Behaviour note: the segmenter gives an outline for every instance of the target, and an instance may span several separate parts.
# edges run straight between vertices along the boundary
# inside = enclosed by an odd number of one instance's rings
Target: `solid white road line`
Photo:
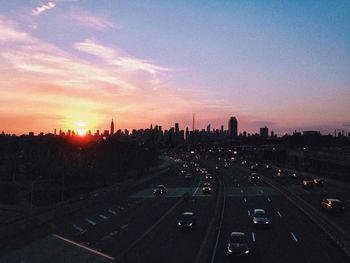
[[[268,202],[271,202],[271,199],[269,198],[267,198]]]
[[[107,219],[109,218],[102,214],[99,214],[99,217],[106,220]]]
[[[109,208],[108,212],[114,215],[118,214],[114,211],[115,210],[110,209]]]
[[[277,213],[281,218],[282,216],[282,215],[278,210]]]
[[[115,260],[114,259],[113,257],[96,250],[92,249],[88,247],[73,241],[63,237],[56,234],[53,234],[51,235],[59,239],[60,239],[69,243],[77,246],[84,249],[94,253],[96,254],[104,257],[111,260]]]
[[[252,239],[254,243],[256,241],[255,237],[255,233],[253,231],[252,234]]]
[[[298,240],[293,232],[291,232],[291,234],[293,238],[295,241],[296,242],[298,242]]]
[[[193,193],[192,196],[195,196],[199,189],[202,181],[202,176],[200,176],[200,179],[197,187]]]

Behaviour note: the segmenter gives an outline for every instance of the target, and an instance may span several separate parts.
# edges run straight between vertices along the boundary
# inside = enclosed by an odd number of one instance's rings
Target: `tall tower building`
[[[238,131],[238,122],[235,116],[233,116],[229,119],[228,126],[228,132],[230,137],[233,138],[237,137]]]
[[[114,125],[113,118],[110,125],[110,135],[113,135],[114,133]]]

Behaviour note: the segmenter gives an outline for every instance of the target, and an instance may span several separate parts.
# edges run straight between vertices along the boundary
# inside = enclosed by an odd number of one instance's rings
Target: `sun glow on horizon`
[[[86,130],[84,128],[80,128],[77,130],[77,134],[80,136],[86,136]]]

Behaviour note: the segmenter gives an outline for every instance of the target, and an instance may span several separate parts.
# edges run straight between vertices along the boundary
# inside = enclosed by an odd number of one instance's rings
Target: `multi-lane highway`
[[[117,262],[229,262],[233,259],[227,255],[227,240],[231,232],[245,232],[250,249],[248,255],[233,258],[253,262],[350,262],[346,255],[309,217],[278,190],[278,183],[293,191],[311,204],[318,207],[320,198],[332,192],[332,196],[346,198],[348,191],[333,184],[327,184],[322,188],[304,192],[299,181],[291,178],[275,178],[276,171],[259,167],[256,172],[262,176],[263,180],[259,182],[252,182],[250,169],[237,163],[224,168],[223,162],[214,155],[207,157],[205,154],[197,159],[194,154],[186,158],[186,162],[175,163],[169,170],[134,188],[125,194],[112,193],[95,204],[64,217],[50,222],[50,228],[42,233],[56,236],[75,246],[81,246]],[[193,211],[196,217],[196,224],[191,231],[180,231],[177,226],[177,221],[182,212]],[[258,208],[266,210],[270,223],[268,228],[256,228],[252,222],[252,212]],[[345,229],[349,229],[349,215],[335,216],[325,215]],[[26,257],[30,263],[30,254],[20,255],[22,250],[14,248],[0,258],[8,260],[17,256]],[[166,185],[167,191],[166,195],[155,196],[151,190],[160,183]],[[210,181],[213,191],[207,195],[202,192],[202,185]],[[204,167],[213,175],[213,179],[205,179],[205,173],[195,169]],[[264,178],[277,181],[277,188],[266,182]],[[38,237],[22,245],[30,248]],[[185,179],[186,172],[192,174],[192,179]],[[55,257],[65,257],[56,250]],[[41,251],[49,254],[51,251]],[[214,169],[218,165],[220,170]]]

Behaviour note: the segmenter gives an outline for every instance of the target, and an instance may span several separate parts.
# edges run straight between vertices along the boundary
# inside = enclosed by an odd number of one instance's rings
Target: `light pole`
[[[30,205],[30,209],[32,209],[33,205],[33,196],[34,186],[35,182],[42,178],[42,176],[37,177],[32,183],[31,186],[31,198]]]

